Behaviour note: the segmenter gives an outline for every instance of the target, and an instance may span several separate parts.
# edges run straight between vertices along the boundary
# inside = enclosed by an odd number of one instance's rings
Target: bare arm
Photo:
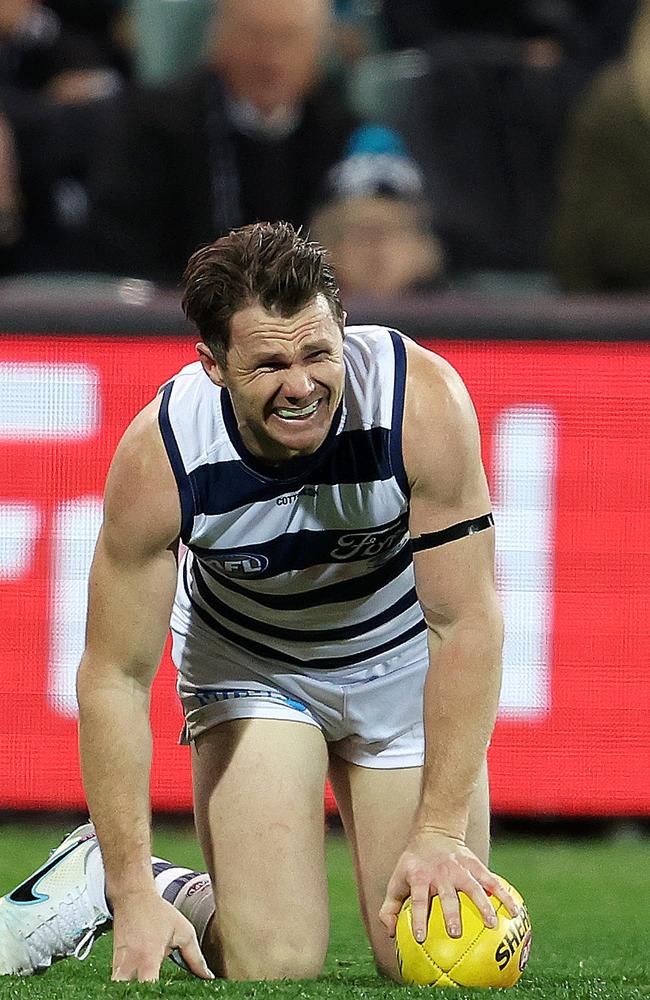
[[[161,901],[155,891],[151,867],[149,785],[151,738],[149,723],[150,687],[160,661],[167,633],[176,580],[175,548],[181,522],[178,495],[157,427],[157,404],[153,403],[140,414],[127,431],[116,452],[107,481],[104,522],[97,545],[90,578],[87,641],[78,676],[81,763],[87,799],[99,839],[106,872],[107,890],[115,912],[114,978],[155,979],[172,937],[182,935],[193,953],[195,966],[201,956],[182,917]],[[203,976],[208,969],[194,969]]]
[[[487,923],[495,918],[485,890],[500,896],[509,907],[515,903],[483,863],[465,845],[470,798],[480,776],[496,716],[501,678],[502,621],[494,582],[494,530],[490,528],[416,553],[414,558],[417,592],[427,621],[430,664],[425,684],[424,717],[426,751],[421,798],[409,844],[389,884],[381,917],[392,934],[399,906],[407,894],[412,895],[414,932],[424,936],[430,896],[438,893],[450,933],[459,932],[459,907],[457,893],[461,889],[475,900]],[[446,363],[413,344],[408,346],[408,376],[404,423],[404,457],[411,488],[410,528],[413,538],[488,514],[491,506],[480,454],[480,442],[475,414],[466,390],[457,374]]]

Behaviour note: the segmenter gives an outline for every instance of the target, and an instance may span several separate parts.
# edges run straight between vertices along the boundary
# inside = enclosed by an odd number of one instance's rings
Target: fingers
[[[460,904],[457,892],[463,892],[476,906],[486,927],[491,928],[495,927],[498,923],[495,907],[480,881],[467,870],[462,873],[460,878],[455,879],[453,886],[449,885],[439,889],[440,902],[448,933],[450,937],[460,937],[462,933],[462,924]]]
[[[412,912],[411,916],[413,933],[416,940],[420,943],[424,941],[427,935],[430,898],[432,894],[430,880],[421,878],[418,879],[414,878],[411,885]]]
[[[481,883],[486,891],[500,900],[505,906],[512,917],[517,916],[520,908],[519,904],[506,885],[497,876],[488,871],[488,878],[481,880]]]
[[[215,977],[208,967],[199,946],[194,928],[177,912],[172,911],[172,921],[161,929],[162,933],[155,938],[151,936],[145,941],[141,936],[139,945],[114,943],[112,981],[125,981],[154,982],[158,980],[163,959],[175,949],[179,950],[190,971],[199,978],[212,981]]]
[[[379,918],[381,922],[387,930],[390,937],[395,937],[397,918],[403,902],[403,899],[387,894],[381,907],[379,913]]]
[[[161,953],[158,958],[141,951],[123,947],[114,950],[112,977],[112,981],[127,981],[154,982],[158,980],[163,954]]]
[[[457,890],[452,886],[440,886],[437,893],[439,898],[443,916],[448,935],[452,938],[459,938],[462,933],[462,923],[460,909],[460,903]]]
[[[519,909],[516,900],[507,887],[470,852],[465,852],[460,856],[449,855],[443,860],[439,859],[431,868],[425,868],[401,861],[389,883],[385,899],[378,916],[392,938],[395,934],[397,917],[405,898],[410,894],[412,903],[411,921],[414,938],[421,943],[427,936],[431,897],[438,894],[447,934],[453,938],[459,938],[463,934],[461,908],[458,893],[463,892],[476,906],[486,927],[493,928],[498,922],[495,906],[489,895],[500,900],[514,917]]]
[[[385,898],[379,912],[379,919],[386,928],[390,937],[395,937],[397,918],[405,898],[410,894],[410,887],[407,881],[395,871],[388,884]]]
[[[187,932],[176,932],[173,937],[171,950],[177,948],[181,951],[182,956],[188,967],[197,977],[208,980],[212,980],[216,977],[208,967],[199,945],[194,929],[190,928]]]

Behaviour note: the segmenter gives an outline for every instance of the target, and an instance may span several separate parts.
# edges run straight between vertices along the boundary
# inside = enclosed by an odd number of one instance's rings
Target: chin
[[[329,429],[329,425],[325,428],[321,427],[308,429],[301,429],[279,428],[268,436],[269,442],[273,442],[275,449],[281,450],[286,453],[287,458],[299,455],[309,455],[318,450],[325,440]]]
[[[288,457],[295,455],[306,455],[314,453],[321,445],[325,439],[326,435],[312,435],[289,435],[278,437],[274,439],[276,445],[287,452],[291,453]]]

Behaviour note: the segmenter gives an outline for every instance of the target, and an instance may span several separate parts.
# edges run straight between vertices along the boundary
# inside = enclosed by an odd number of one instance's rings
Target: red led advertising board
[[[629,343],[437,342],[428,345],[446,357],[463,375],[477,407],[497,526],[498,578],[506,625],[502,704],[490,755],[493,804],[497,813],[650,815],[650,345]],[[55,338],[4,337],[0,346],[0,605],[3,629],[0,650],[0,807],[81,808],[83,799],[77,760],[74,678],[83,642],[86,578],[101,515],[101,493],[111,455],[130,418],[180,366],[194,359],[192,343],[175,339]],[[155,683],[152,714],[156,746],[152,786],[154,808],[186,809],[191,803],[188,751],[176,745],[181,719],[174,688],[174,671],[166,655]]]

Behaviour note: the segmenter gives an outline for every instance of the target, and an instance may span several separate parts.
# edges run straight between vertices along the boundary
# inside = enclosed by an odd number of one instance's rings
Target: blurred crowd
[[[129,275],[176,287],[189,254],[237,225],[261,219],[287,219],[329,247],[345,295],[389,297],[455,287],[486,287],[497,278],[574,292],[630,292],[650,289],[650,131],[650,0],[495,0],[491,4],[450,0],[32,0],[0,0],[0,276],[49,273]]]

